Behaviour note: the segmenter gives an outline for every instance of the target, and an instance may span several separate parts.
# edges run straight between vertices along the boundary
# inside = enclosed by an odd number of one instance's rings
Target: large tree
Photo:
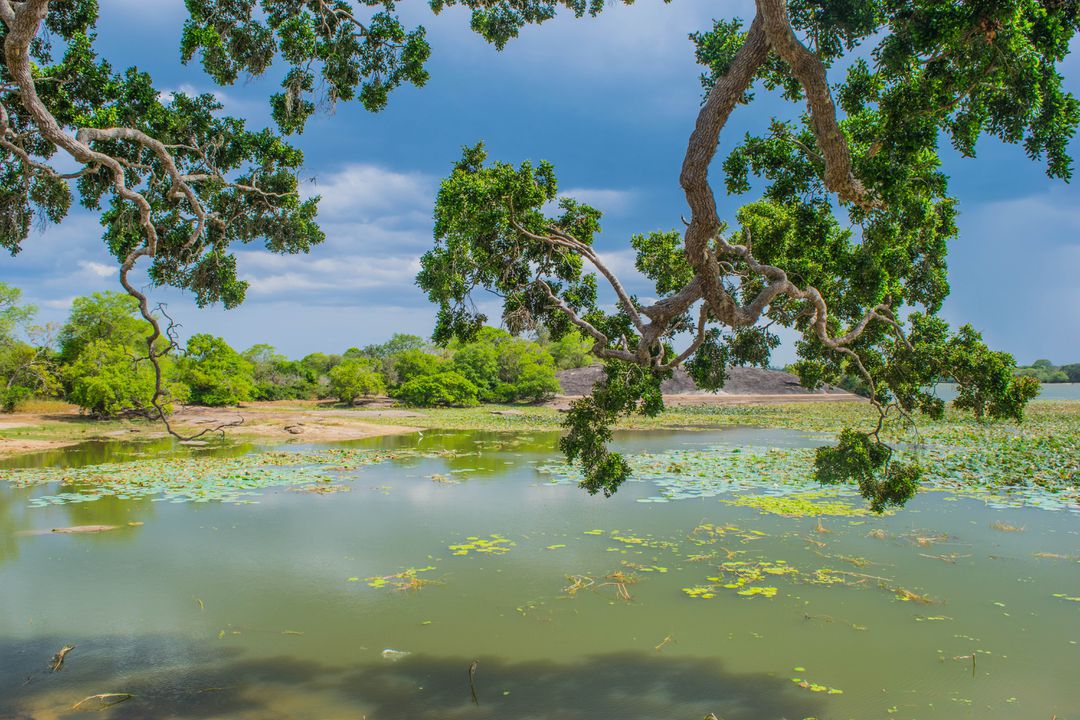
[[[1069,180],[1073,168],[1066,149],[1080,119],[1078,101],[1064,90],[1057,68],[1078,29],[1077,0],[788,0],[756,0],[756,13],[748,23],[725,19],[692,36],[707,91],[688,142],[679,179],[689,210],[680,229],[631,237],[638,269],[655,283],[656,302],[645,303],[629,293],[593,245],[600,228],[601,211],[557,194],[556,170],[549,164],[488,162],[483,146],[468,147],[437,195],[435,247],[424,256],[418,282],[440,306],[436,339],[471,338],[486,319],[471,301],[473,291],[484,288],[504,298],[502,321],[514,330],[543,326],[556,338],[576,327],[592,340],[592,353],[606,362],[606,377],[568,413],[562,449],[583,467],[585,489],[611,494],[630,473],[625,460],[607,449],[613,423],[625,413],[657,413],[664,407],[659,383],[683,364],[702,388],[722,388],[729,363],[765,364],[778,341],[769,328],[780,325],[800,332],[798,373],[808,387],[852,373],[864,381],[881,418],[874,428],[844,430],[837,446],[820,449],[816,475],[824,483],[855,483],[876,510],[908,500],[918,487],[919,467],[898,457],[880,434],[888,414],[941,416],[945,404],[932,393],[934,382],[950,376],[959,382],[957,405],[983,417],[1019,419],[1038,386],[1031,378],[1013,378],[1014,358],[988,349],[971,326],[952,331],[937,314],[947,293],[946,245],[957,233],[956,204],[941,166],[942,145],[948,141],[961,155],[972,156],[983,135],[1022,145],[1032,159],[1045,161],[1048,176]],[[716,157],[719,136],[734,110],[769,91],[789,101],[793,117],[776,117],[745,137],[722,161]],[[722,212],[708,176],[717,161],[729,197],[760,191],[760,198]],[[597,291],[604,282],[616,308],[605,311]]]

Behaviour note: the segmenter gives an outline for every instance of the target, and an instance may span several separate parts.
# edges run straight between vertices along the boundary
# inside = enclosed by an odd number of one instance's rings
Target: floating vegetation
[[[263,452],[232,458],[187,457],[146,459],[120,463],[110,463],[74,468],[37,468],[0,471],[0,477],[20,488],[59,482],[62,492],[31,498],[29,504],[33,507],[89,502],[105,497],[128,499],[151,497],[155,500],[174,503],[197,502],[251,503],[249,498],[270,487],[293,486],[305,492],[321,493],[341,491],[347,487],[331,483],[338,476],[380,463],[414,457],[429,456],[418,452],[350,449],[324,449],[316,452]]]
[[[731,524],[719,525],[708,523],[701,523],[689,533],[689,541],[698,545],[709,545],[716,544],[722,540],[734,539],[744,544],[767,537],[767,533],[756,530],[745,530]]]
[[[916,452],[925,471],[923,486],[982,501],[994,509],[1025,506],[1080,512],[1080,471],[1074,459],[1080,455],[1080,415],[1068,407],[1047,405],[1046,410],[1033,409],[1019,434],[1016,427],[1001,423],[981,424],[950,412],[945,422],[924,421],[919,424],[923,443]],[[709,497],[754,490],[766,496],[781,496],[821,490],[813,479],[814,448],[759,448],[717,447],[706,450],[673,450],[661,453],[642,453],[626,456],[634,481],[655,483],[658,494],[637,500],[651,503]],[[723,426],[742,418],[744,423],[767,427],[835,431],[849,423],[856,408],[678,408],[671,416],[712,420]],[[582,478],[575,468],[559,461],[537,466],[554,483],[579,483]],[[798,510],[813,511],[793,505],[784,515],[805,516]],[[855,495],[845,488],[837,494]]]
[[[789,517],[851,516],[858,517],[874,514],[866,507],[853,504],[836,498],[836,491],[804,492],[786,495],[760,495],[740,494],[733,499],[721,501],[739,507],[754,508],[765,514],[772,514]],[[824,533],[831,532],[821,526],[819,521],[818,532]]]
[[[389,588],[398,591],[417,591],[430,584],[438,584],[435,580],[420,577],[420,574],[436,570],[434,566],[420,568],[409,568],[395,574],[365,578],[368,586],[377,589]]]
[[[562,591],[571,596],[575,596],[580,591],[592,587],[595,583],[595,579],[590,576],[584,575],[569,575],[566,579],[571,583]]]
[[[1069,596],[1063,593],[1055,593],[1051,595],[1056,598],[1074,602],[1080,602],[1080,596]]]
[[[625,533],[617,530],[610,533],[609,538],[624,545],[639,548],[644,548],[659,549],[673,551],[678,551],[678,547],[677,543],[666,540],[657,539],[650,535],[641,536],[630,533]]]
[[[778,588],[759,584],[767,579],[785,575],[797,575],[800,571],[782,560],[742,561],[725,561],[719,565],[719,575],[707,577],[708,585],[698,585],[683,589],[684,593],[693,598],[708,599],[715,597],[720,590],[724,589],[733,591],[740,596],[774,598],[778,592]]]
[[[801,677],[794,677],[790,680],[800,687],[815,692],[824,693],[836,695],[843,694],[843,690],[825,685],[809,681]],[[806,668],[797,667],[793,669],[798,673],[804,673]]]
[[[616,571],[606,576],[606,582],[596,585],[597,589],[605,587],[612,587],[615,591],[616,597],[627,602],[631,601],[632,597],[628,590],[628,586],[636,584],[638,580],[637,576],[631,573],[625,573],[622,571]]]
[[[466,556],[472,553],[487,555],[504,555],[516,544],[499,534],[490,534],[487,539],[476,536],[469,536],[464,542],[449,546],[448,549],[456,556]]]
[[[313,484],[287,488],[291,492],[299,492],[324,495],[325,494],[333,494],[341,492],[347,492],[351,491],[351,487],[341,484],[328,483],[324,484]]]
[[[1017,533],[1018,532],[1024,532],[1025,528],[1022,526],[1018,526],[1002,521],[995,521],[990,523],[990,528],[996,530],[1003,532]]]

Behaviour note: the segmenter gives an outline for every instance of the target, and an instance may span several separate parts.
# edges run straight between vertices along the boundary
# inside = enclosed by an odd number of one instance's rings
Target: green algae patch
[[[424,587],[439,582],[427,577],[421,577],[421,575],[436,570],[434,566],[419,568],[408,568],[397,573],[383,576],[377,576],[365,578],[368,587],[379,589],[391,589],[397,591],[417,591]],[[349,581],[356,581],[353,577]]]
[[[489,555],[494,556],[506,554],[515,546],[514,542],[498,534],[491,534],[486,538],[475,536],[467,537],[464,542],[448,546],[453,556],[467,556],[471,553],[479,555]]]
[[[725,499],[721,501],[733,506],[757,509],[764,514],[771,514],[787,517],[807,517],[838,516],[861,517],[875,514],[864,506],[860,506],[836,498],[836,493],[832,491],[819,491],[785,495],[739,495],[732,499]]]

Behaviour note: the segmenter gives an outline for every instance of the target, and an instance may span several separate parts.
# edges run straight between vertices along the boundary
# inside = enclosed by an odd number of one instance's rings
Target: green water
[[[981,502],[936,492],[922,494],[906,509],[890,517],[785,518],[725,504],[716,497],[658,504],[636,502],[656,493],[649,483],[628,484],[613,499],[591,498],[571,485],[554,485],[535,468],[553,457],[554,436],[425,432],[354,446],[458,450],[456,457],[412,457],[347,473],[348,492],[318,495],[277,487],[260,492],[253,504],[155,502],[149,498],[31,507],[30,499],[57,492],[58,484],[17,489],[0,482],[0,718],[47,718],[71,715],[74,702],[97,693],[131,693],[135,697],[97,715],[110,718],[593,719],[698,719],[711,712],[726,720],[869,718],[1080,718],[1080,603],[1066,598],[1080,596],[1080,514],[1026,508],[990,510]],[[631,452],[728,445],[807,446],[818,441],[795,432],[736,429],[721,432],[626,434],[620,441]],[[784,561],[801,574],[769,577],[776,597],[748,597],[723,588],[711,599],[690,598],[682,589],[700,585],[730,556],[735,562]],[[113,462],[173,449],[112,443],[11,462],[24,466]],[[370,587],[366,579],[429,567],[417,575],[435,581],[414,592]],[[506,554],[455,554],[448,548],[495,535],[506,539]],[[33,534],[59,526],[121,524],[118,530],[96,535]],[[821,567],[839,570],[854,584],[818,585],[799,581]],[[256,448],[178,448],[183,456],[233,455]],[[64,645],[76,645],[59,673],[44,672],[48,659]],[[703,523],[737,526],[711,545],[697,527]],[[617,571],[637,576],[626,601],[608,576]],[[899,587],[931,597],[935,604],[898,600]],[[569,576],[592,577],[593,586],[568,594]],[[476,659],[476,704],[471,697],[466,671]],[[991,524],[1006,523],[1024,531],[1004,532]]]

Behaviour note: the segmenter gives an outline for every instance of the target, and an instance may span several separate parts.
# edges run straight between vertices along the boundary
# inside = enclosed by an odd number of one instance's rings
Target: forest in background
[[[349,348],[340,353],[315,352],[295,360],[277,352],[273,345],[261,343],[239,352],[221,337],[194,333],[175,356],[163,358],[163,373],[171,403],[229,407],[247,401],[336,399],[349,405],[374,396],[388,395],[407,405],[464,407],[486,402],[535,402],[549,399],[559,392],[556,371],[591,364],[590,343],[574,332],[554,342],[543,332],[534,339],[510,336],[505,330],[487,327],[470,343],[453,342],[443,349],[416,335],[396,334],[384,343]],[[144,358],[148,325],[139,318],[135,299],[125,294],[108,292],[75,298],[67,321],[59,326],[33,325],[35,307],[21,303],[21,291],[0,282],[0,404],[8,413],[30,398],[61,398],[101,418],[148,412],[155,386],[154,367]]]

